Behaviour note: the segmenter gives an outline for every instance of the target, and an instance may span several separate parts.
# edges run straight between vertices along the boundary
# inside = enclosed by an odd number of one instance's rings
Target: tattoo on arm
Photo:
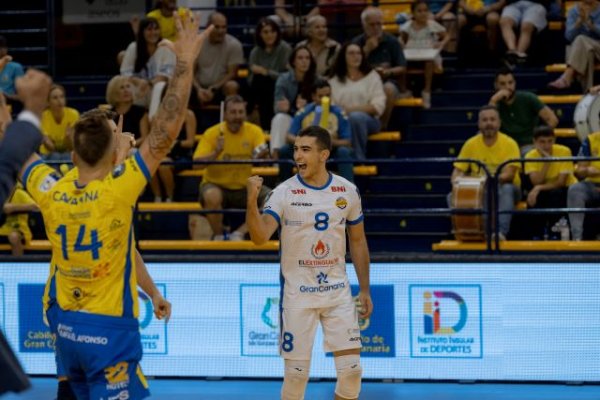
[[[175,68],[175,73],[168,85],[166,94],[152,122],[150,129],[150,133],[147,139],[149,147],[149,152],[151,156],[157,160],[162,160],[171,148],[173,142],[178,135],[185,118],[185,112],[191,88],[192,75],[187,62],[183,61],[178,61]]]

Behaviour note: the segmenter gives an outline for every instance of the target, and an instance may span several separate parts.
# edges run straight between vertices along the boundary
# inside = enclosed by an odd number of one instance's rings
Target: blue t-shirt
[[[16,94],[15,83],[16,78],[24,75],[24,71],[22,66],[18,63],[14,62],[9,62],[0,73],[0,91],[9,95],[13,95]]]

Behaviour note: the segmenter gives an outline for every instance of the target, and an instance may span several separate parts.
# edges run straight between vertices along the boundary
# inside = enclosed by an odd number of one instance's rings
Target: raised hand
[[[173,50],[179,60],[192,62],[195,61],[201,50],[204,42],[208,36],[212,31],[214,27],[212,25],[199,34],[200,16],[196,13],[188,13],[181,17],[176,13],[174,14],[177,33],[177,39],[173,46]]]
[[[118,121],[117,128],[115,132],[116,146],[116,150],[115,165],[119,165],[124,162],[132,148],[135,147],[135,138],[133,134],[126,132],[122,132],[123,124],[123,115],[121,114]]]
[[[256,200],[257,199],[263,184],[263,178],[255,175],[248,178],[247,183],[247,198]]]

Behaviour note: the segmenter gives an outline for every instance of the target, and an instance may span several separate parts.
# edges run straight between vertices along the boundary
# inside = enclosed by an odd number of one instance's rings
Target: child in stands
[[[402,25],[400,29],[403,41],[405,44],[405,49],[442,49],[451,37],[446,33],[446,29],[436,21],[429,18],[430,11],[427,3],[422,0],[417,0],[411,6],[413,18]],[[431,90],[434,71],[442,71],[442,59],[438,52],[436,57],[432,60],[424,62],[425,77],[424,86],[422,93],[424,108],[431,108]]]

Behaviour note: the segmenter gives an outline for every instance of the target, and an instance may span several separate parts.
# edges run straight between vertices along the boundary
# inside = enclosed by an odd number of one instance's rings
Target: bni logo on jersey
[[[138,290],[139,314],[138,318],[139,322],[142,346],[144,354],[167,354],[167,325],[164,320],[158,320],[154,315],[154,311],[151,298],[144,292]],[[157,288],[166,299],[166,285],[162,284],[156,284]]]
[[[411,357],[450,358],[481,358],[483,355],[481,293],[481,285],[416,285],[409,285],[410,330],[411,344]]]

